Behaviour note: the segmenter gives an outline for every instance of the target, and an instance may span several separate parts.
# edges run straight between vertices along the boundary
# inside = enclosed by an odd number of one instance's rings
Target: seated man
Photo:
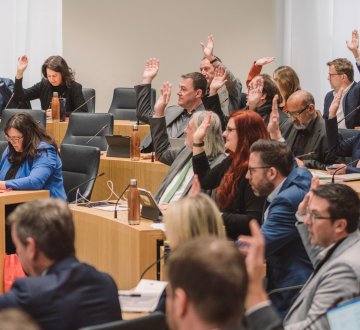
[[[5,78],[0,78],[0,114],[1,116],[2,112],[7,105],[8,105],[9,101],[11,102],[11,98],[14,88],[14,83],[11,79]]]
[[[233,112],[237,110],[242,109],[241,104],[242,89],[242,85],[239,79],[234,76],[230,71],[226,69],[226,81],[224,85],[219,90],[218,94],[222,112],[227,116],[228,116]],[[209,93],[209,89],[213,79],[215,75],[215,69],[221,67],[225,68],[223,64],[219,58],[213,55],[214,43],[214,39],[212,35],[208,36],[208,40],[207,44],[201,43],[202,51],[203,49],[204,56],[200,63],[200,71],[205,77],[207,81],[207,94]]]
[[[12,307],[19,308],[26,312],[46,330],[66,329],[73,330],[86,326],[94,325],[121,319],[121,314],[116,284],[109,275],[97,271],[94,267],[81,263],[76,259],[74,243],[75,234],[71,211],[64,201],[53,199],[44,199],[21,204],[11,213],[8,219],[11,225],[12,236],[22,267],[29,277],[16,280],[13,285],[12,289],[0,297],[0,309]]]
[[[245,306],[253,311],[247,313],[247,322],[253,330],[270,330],[281,329],[281,323],[277,316],[272,310],[270,306],[262,306],[263,301],[257,297],[248,297],[245,301],[248,283],[247,273],[245,267],[244,259],[233,243],[215,238],[200,238],[186,242],[181,245],[171,253],[168,261],[167,268],[169,283],[167,287],[167,321],[171,330],[226,329],[244,329],[244,314]],[[249,253],[252,258],[255,253]]]
[[[344,58],[338,58],[327,63],[329,70],[328,79],[333,90],[327,93],[325,97],[323,117],[328,120],[329,116],[329,108],[333,100],[335,93],[342,89],[344,90],[337,113],[336,114],[338,123],[340,128],[348,128],[352,129],[356,126],[360,126],[360,111],[352,111],[360,105],[360,82],[356,83],[354,80],[354,71],[352,63],[348,60]]]
[[[206,91],[206,80],[202,74],[195,72],[183,75],[182,76],[179,84],[178,99],[178,106],[172,106],[167,109],[166,114],[166,125],[168,134],[170,138],[178,138],[183,137],[185,127],[186,127],[193,112],[204,109],[202,102],[202,96],[204,96]],[[136,112],[137,118],[143,122],[148,123],[150,118],[153,116],[153,110],[151,107],[151,85],[152,81],[157,75],[159,68],[159,61],[153,58],[146,61],[143,77],[142,84],[134,87],[136,92],[137,107]],[[153,151],[152,140],[150,133],[141,143],[141,152],[149,152]]]
[[[266,240],[267,290],[274,305],[282,316],[286,314],[289,304],[309,277],[313,269],[295,226],[296,219],[295,214],[300,203],[309,189],[311,180],[311,173],[305,168],[295,167],[292,152],[284,143],[270,140],[259,140],[251,145],[247,176],[255,195],[268,197],[265,203],[262,230]],[[292,290],[283,291],[279,290],[288,287],[293,287]],[[278,109],[274,106],[273,114]],[[277,104],[277,99],[273,102]]]
[[[167,175],[164,179],[155,195],[155,199],[161,204],[173,202],[186,195],[190,190],[193,180],[192,157],[193,135],[197,127],[201,124],[207,113],[206,111],[197,111],[191,118],[188,124],[184,130],[186,134],[184,147],[178,148],[171,148],[166,128],[166,120],[164,115],[165,109],[170,98],[171,86],[169,83],[165,83],[161,89],[161,94],[155,105],[155,112],[153,118],[149,119],[151,134],[153,138],[155,151],[159,161],[171,166]],[[205,139],[205,149],[211,160],[211,166],[215,166],[225,158],[225,153],[224,142],[222,137],[221,124],[219,118],[214,114],[212,114],[209,131]]]
[[[336,158],[329,153],[324,120],[320,112],[315,109],[315,102],[313,96],[308,92],[304,90],[299,90],[290,95],[287,101],[287,114],[290,118],[293,124],[289,128],[282,133],[286,141],[296,158],[298,166],[319,169],[325,169],[327,165],[336,162]]]

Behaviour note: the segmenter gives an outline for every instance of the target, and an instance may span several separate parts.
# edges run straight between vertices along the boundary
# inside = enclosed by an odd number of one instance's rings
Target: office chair
[[[356,137],[359,133],[360,135],[360,130],[353,129],[349,129],[339,128],[338,131],[341,136],[343,139],[347,139],[349,138]],[[345,164],[349,163],[352,161],[352,157],[342,157],[345,159],[343,160]],[[356,164],[355,164],[351,166],[356,166]]]
[[[91,88],[84,88],[83,86],[82,91],[85,101],[87,101],[92,97],[94,96],[94,98],[86,104],[88,109],[88,112],[91,113],[95,113],[95,105],[96,93],[95,89]]]
[[[155,312],[147,316],[129,320],[124,320],[111,322],[98,325],[81,328],[80,330],[161,330],[165,329],[166,322],[165,321],[165,317],[163,313],[159,312]]]
[[[62,144],[60,149],[60,153],[62,161],[62,172],[64,183],[64,188],[67,195],[67,198],[70,203],[76,201],[77,189],[75,187],[79,186],[79,193],[86,199],[90,200],[95,181],[97,175],[100,162],[100,149],[96,147],[78,145]],[[78,196],[78,200],[83,198]],[[94,178],[94,180],[90,179]]]
[[[2,155],[8,145],[8,142],[6,141],[0,141],[0,160],[2,157]]]
[[[105,135],[113,135],[113,115],[110,113],[71,113],[69,118],[69,122],[67,130],[64,138],[62,143],[67,144],[72,144],[92,146],[98,147],[99,149],[103,151],[107,149],[107,144],[106,140]]]
[[[112,102],[110,106],[109,113],[113,113],[115,120],[126,120],[137,121],[136,112],[136,96],[134,88],[125,88],[119,87],[114,89],[113,97]],[[156,93],[155,89],[151,89],[151,106],[153,109],[156,99]]]
[[[0,140],[3,141],[5,140],[5,136],[4,129],[8,120],[14,115],[18,113],[27,113],[34,117],[35,120],[39,123],[41,127],[45,128],[46,126],[46,111],[44,110],[19,109],[5,109],[2,114],[1,118],[0,129]]]

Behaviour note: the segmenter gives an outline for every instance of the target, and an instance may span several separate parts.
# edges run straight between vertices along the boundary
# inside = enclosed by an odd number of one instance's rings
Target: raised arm
[[[360,59],[359,40],[359,35],[358,30],[353,30],[352,33],[352,37],[351,41],[346,41],[347,48],[353,53],[355,59],[358,60]]]
[[[250,81],[257,75],[261,73],[262,69],[263,66],[268,64],[274,61],[275,59],[275,57],[263,57],[253,62],[253,63],[248,74],[248,76],[246,82],[246,86],[249,86]]]
[[[26,55],[23,55],[18,58],[17,70],[16,79],[19,79],[23,78],[23,74],[26,69],[28,65],[28,59]]]

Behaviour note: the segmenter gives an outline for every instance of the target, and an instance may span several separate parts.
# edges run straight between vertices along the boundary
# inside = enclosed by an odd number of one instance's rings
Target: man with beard
[[[266,196],[267,200],[264,207],[262,230],[266,243],[265,255],[267,266],[267,290],[270,298],[280,314],[284,317],[293,299],[311,274],[313,269],[295,225],[296,219],[295,215],[299,204],[303,199],[310,186],[312,175],[307,169],[297,167],[291,151],[285,143],[271,140],[259,140],[251,146],[248,169],[246,176],[255,194],[259,196]],[[277,111],[277,106],[273,106],[272,118]],[[282,138],[280,133],[277,126],[277,130],[280,138]],[[277,105],[277,96],[273,104]],[[277,114],[275,120],[278,120]]]
[[[294,125],[289,126],[287,130],[283,132],[287,144],[294,154],[295,155],[298,166],[319,169],[325,169],[328,164],[338,163],[335,157],[330,154],[328,148],[324,119],[319,111],[315,109],[315,103],[312,94],[304,90],[295,91],[288,99],[287,104],[287,109],[286,113]]]

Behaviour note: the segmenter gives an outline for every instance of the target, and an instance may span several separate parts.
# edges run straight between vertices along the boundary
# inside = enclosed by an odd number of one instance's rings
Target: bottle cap
[[[58,92],[53,92],[53,96],[56,97],[58,97]]]
[[[138,124],[134,124],[133,126],[133,130],[138,130]]]
[[[130,179],[130,185],[132,186],[136,186],[137,184],[137,179]]]

